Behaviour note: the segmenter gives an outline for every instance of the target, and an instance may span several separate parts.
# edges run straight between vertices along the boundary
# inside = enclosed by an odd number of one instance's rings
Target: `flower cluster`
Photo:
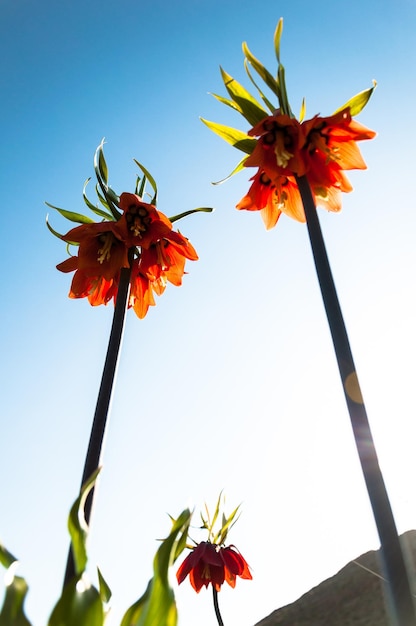
[[[173,230],[173,222],[193,213],[202,212],[211,212],[213,208],[203,207],[195,208],[169,218],[156,208],[157,186],[154,179],[145,167],[135,160],[143,175],[137,177],[135,193],[124,192],[119,197],[108,184],[108,170],[103,151],[103,141],[97,148],[94,159],[94,168],[97,180],[96,190],[100,206],[92,203],[86,196],[85,190],[90,178],[84,184],[83,199],[88,208],[102,219],[99,223],[85,215],[62,209],[50,204],[46,204],[71,221],[80,224],[63,235],[54,230],[47,219],[47,225],[50,231],[69,246],[78,246],[78,254],[68,258],[57,266],[58,271],[67,273],[75,271],[69,293],[70,298],[86,298],[94,306],[108,303],[112,299],[116,302],[123,270],[125,278],[123,284],[129,283],[128,307],[133,309],[140,319],[145,317],[150,306],[155,306],[155,294],[161,296],[169,282],[177,287],[182,284],[186,260],[198,260],[197,252],[186,237]],[[150,202],[143,201],[148,183],[151,188]]]
[[[248,192],[237,205],[237,209],[260,211],[267,228],[272,228],[283,213],[301,222],[305,222],[305,214],[297,182],[298,178],[306,176],[316,203],[334,212],[341,210],[341,192],[349,192],[353,189],[344,171],[367,168],[355,142],[374,137],[376,133],[352,119],[365,107],[377,84],[357,94],[328,117],[315,116],[311,119],[304,121],[306,108],[303,101],[298,121],[293,114],[290,106],[285,83],[285,72],[280,60],[280,40],[284,23],[280,19],[275,32],[274,43],[278,66],[276,79],[250,51],[247,44],[243,43],[246,73],[260,95],[258,100],[229,74],[221,69],[222,78],[230,99],[215,95],[213,96],[242,115],[252,128],[247,133],[234,128],[202,119],[209,128],[246,155],[233,171],[231,175],[246,167],[257,167],[257,172],[251,179],[252,183]],[[250,73],[252,68],[278,100],[277,105],[269,100]]]
[[[188,575],[192,586],[198,594],[203,586],[207,587],[211,583],[216,591],[220,591],[221,586],[225,581],[234,589],[237,575],[243,579],[252,579],[247,562],[234,546],[222,547],[209,542],[200,542],[186,558],[178,570],[176,575],[179,585],[183,582]]]
[[[154,294],[161,295],[164,291],[168,281],[176,286],[181,285],[186,259],[197,260],[197,253],[188,240],[181,234],[172,230],[172,223],[164,214],[158,211],[154,205],[143,202],[138,195],[130,193],[122,193],[118,204],[123,213],[118,221],[107,221],[83,224],[74,228],[61,237],[66,241],[72,243],[79,244],[78,255],[70,257],[58,265],[57,269],[63,272],[75,272],[69,294],[71,298],[87,297],[91,305],[107,304],[109,300],[116,298],[120,276],[121,268],[131,268],[129,306],[133,308],[139,318],[144,318],[150,305],[155,305]]]
[[[188,575],[193,588],[198,594],[203,586],[207,587],[211,584],[215,594],[220,591],[222,585],[225,581],[234,589],[237,576],[243,579],[251,580],[252,576],[248,564],[236,547],[232,545],[225,546],[225,542],[230,529],[238,519],[239,506],[235,508],[228,517],[224,514],[220,515],[220,511],[222,500],[222,494],[220,494],[212,517],[205,505],[205,516],[201,513],[202,529],[208,532],[208,540],[196,544],[180,566],[176,574],[178,583],[182,583]],[[219,530],[214,530],[218,519],[222,520]]]
[[[244,163],[244,167],[257,167],[258,171],[252,179],[253,182],[248,192],[237,205],[237,209],[256,210],[261,211],[266,227],[271,228],[275,225],[282,212],[299,221],[305,221],[303,206],[295,177],[307,176],[316,203],[332,211],[339,211],[341,207],[341,193],[353,190],[344,170],[367,168],[355,142],[361,140],[374,138],[375,133],[352,119],[348,108],[329,117],[317,116],[301,123],[297,120],[279,112],[267,117],[253,127],[247,134],[258,138],[253,151]]]

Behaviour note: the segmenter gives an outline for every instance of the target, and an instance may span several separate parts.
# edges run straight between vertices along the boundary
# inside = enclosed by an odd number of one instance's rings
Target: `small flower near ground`
[[[189,580],[194,590],[199,593],[202,588],[212,586],[214,607],[219,626],[224,626],[218,604],[218,594],[224,582],[233,588],[236,586],[237,577],[251,581],[252,577],[248,563],[239,551],[234,545],[225,545],[226,539],[230,529],[238,519],[237,514],[240,507],[236,507],[229,516],[220,513],[222,494],[220,494],[212,518],[207,507],[205,507],[205,515],[201,514],[202,525],[200,530],[208,532],[208,539],[187,547],[192,550],[185,559],[179,568],[176,575],[179,585],[189,576]],[[222,523],[216,524],[220,518]],[[219,529],[215,530],[216,525],[219,525]]]
[[[224,581],[234,588],[236,584],[236,580],[237,576],[246,579],[252,579],[248,564],[243,557],[234,546],[223,547],[207,542],[200,542],[186,558],[180,567],[177,573],[177,580],[180,585],[189,574],[190,583],[198,594],[203,586],[207,587],[210,583],[219,592]]]

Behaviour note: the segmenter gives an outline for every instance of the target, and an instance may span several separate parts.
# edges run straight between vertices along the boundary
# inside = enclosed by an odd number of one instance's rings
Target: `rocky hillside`
[[[385,584],[381,576],[379,561],[379,551],[369,551],[349,563],[334,576],[326,580],[305,594],[295,602],[277,610],[256,624],[257,626],[391,626],[386,614],[383,588]],[[411,530],[401,536],[402,545],[408,561],[408,567],[411,578],[413,592],[416,597],[416,530]]]

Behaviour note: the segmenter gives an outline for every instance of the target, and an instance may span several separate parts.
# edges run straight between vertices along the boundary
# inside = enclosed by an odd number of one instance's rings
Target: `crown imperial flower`
[[[222,585],[225,581],[234,589],[237,576],[243,579],[252,579],[247,562],[234,546],[223,547],[207,542],[200,542],[185,559],[177,572],[177,576],[178,584],[181,584],[189,574],[190,583],[198,594],[203,586],[208,587],[210,583],[216,591],[220,591]]]
[[[187,260],[198,260],[196,250],[183,235],[173,230],[172,221],[155,207],[157,191],[156,184],[150,174],[138,163],[144,174],[139,191],[136,184],[136,194],[125,192],[118,197],[107,185],[107,169],[101,144],[97,150],[94,162],[99,188],[104,193],[97,196],[106,210],[94,206],[86,197],[84,187],[84,199],[88,207],[105,220],[94,223],[90,218],[51,206],[70,220],[82,223],[61,236],[47,223],[49,229],[57,236],[71,245],[78,246],[78,253],[57,265],[58,270],[66,273],[75,272],[69,292],[69,298],[87,298],[92,306],[106,304],[111,300],[116,300],[122,269],[130,269],[130,291],[128,306],[133,308],[139,318],[145,317],[150,306],[155,306],[154,294],[161,295],[169,282],[176,286],[181,286]],[[150,182],[155,193],[150,204],[141,198],[146,182]],[[212,210],[206,207],[189,211],[171,219],[175,220],[189,213]]]
[[[282,30],[282,19],[277,26],[274,39],[278,68],[276,79],[252,54],[244,42],[243,49],[247,74],[259,92],[260,100],[256,100],[246,89],[222,69],[222,79],[231,99],[215,96],[220,101],[235,109],[249,122],[251,129],[246,133],[227,126],[202,120],[211,129],[246,155],[234,170],[233,174],[245,167],[258,168],[248,193],[241,199],[235,208],[260,212],[267,228],[275,226],[282,212],[298,221],[305,222],[305,216],[300,194],[297,187],[297,179],[306,175],[315,203],[337,213],[341,208],[341,193],[353,191],[344,170],[367,168],[355,142],[374,137],[376,133],[351,119],[364,108],[376,86],[356,95],[336,111],[332,116],[322,117],[318,115],[305,121],[305,104],[303,103],[298,121],[294,116],[290,107],[286,90],[284,69],[280,61],[280,41]],[[278,107],[270,102],[253,79],[249,68],[253,68],[278,99]]]

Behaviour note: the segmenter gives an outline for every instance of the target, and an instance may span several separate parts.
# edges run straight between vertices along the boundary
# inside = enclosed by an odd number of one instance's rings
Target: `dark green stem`
[[[297,181],[304,207],[309,235],[317,273],[337,360],[340,374],[358,453],[381,544],[381,549],[385,574],[388,584],[393,621],[398,626],[416,626],[415,610],[406,567],[389,499],[379,465],[375,447],[360,388],[347,333],[329,263],[314,201],[307,178],[302,176]]]
[[[214,608],[216,616],[219,626],[224,626],[224,622],[223,622],[219,608],[218,599],[218,593],[214,586],[215,585],[212,586],[213,590],[213,596]]]
[[[131,269],[123,268],[120,273],[120,277],[112,325],[104,367],[90,436],[89,444],[86,456],[81,484],[81,488],[86,481],[100,465],[100,461],[105,433],[111,398],[124,326],[129,290]],[[70,546],[64,581],[64,587],[76,575],[72,549]],[[84,511],[87,524],[89,524],[94,496],[94,487],[87,498]]]

